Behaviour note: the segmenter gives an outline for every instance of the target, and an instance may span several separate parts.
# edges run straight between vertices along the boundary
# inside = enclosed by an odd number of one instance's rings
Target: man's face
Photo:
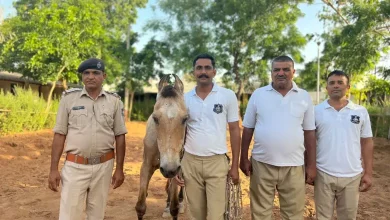
[[[292,62],[273,62],[272,67],[272,81],[275,88],[280,89],[285,89],[290,85],[291,85],[293,77],[295,73],[295,70]]]
[[[346,96],[347,91],[350,89],[350,86],[346,77],[344,76],[333,75],[328,78],[326,87],[329,97],[333,99],[340,99]]]
[[[87,90],[93,90],[100,89],[102,86],[103,81],[106,77],[106,74],[103,72],[99,70],[91,69],[86,69],[86,70],[82,72],[82,80]]]
[[[207,85],[212,84],[212,80],[215,76],[216,75],[216,71],[212,64],[211,60],[209,59],[198,59],[195,64],[194,69],[194,76],[196,80],[198,85]]]

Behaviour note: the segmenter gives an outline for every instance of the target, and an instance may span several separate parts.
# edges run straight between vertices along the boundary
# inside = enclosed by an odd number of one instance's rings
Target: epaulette
[[[119,99],[121,99],[121,98],[117,93],[108,91],[105,91],[106,93],[114,96]]]
[[[63,91],[62,96],[65,96],[73,92],[82,91],[82,89],[80,88],[73,88]]]

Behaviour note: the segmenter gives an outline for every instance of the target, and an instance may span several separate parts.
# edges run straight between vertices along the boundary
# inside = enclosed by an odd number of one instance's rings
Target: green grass
[[[58,108],[58,100],[53,100],[50,109],[49,114],[45,113],[47,103],[44,99],[39,97],[37,93],[32,91],[31,89],[26,90],[22,88],[17,87],[15,96],[10,93],[5,94],[3,91],[0,91],[0,110],[10,110],[5,112],[3,111],[0,112],[0,134],[4,135],[5,134],[26,131],[34,131],[46,128],[52,128],[55,123],[55,119],[56,115],[54,114]]]

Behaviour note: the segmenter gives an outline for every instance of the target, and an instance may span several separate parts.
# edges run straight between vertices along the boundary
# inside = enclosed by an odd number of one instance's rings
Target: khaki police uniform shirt
[[[79,155],[85,157],[90,157],[99,156],[110,151],[114,148],[115,137],[127,133],[124,121],[123,110],[123,104],[118,95],[106,92],[103,89],[95,100],[88,95],[84,87],[82,90],[69,90],[65,92],[60,102],[55,126],[53,132],[66,135],[65,152]]]

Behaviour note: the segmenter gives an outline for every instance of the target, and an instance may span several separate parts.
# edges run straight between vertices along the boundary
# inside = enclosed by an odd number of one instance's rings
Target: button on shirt
[[[102,90],[98,97],[95,100],[90,97],[84,88],[83,90],[69,93],[64,95],[60,102],[58,111],[56,124],[53,130],[56,133],[66,135],[65,151],[74,154],[86,157],[98,156],[108,152],[109,151],[114,148],[115,136],[121,135],[127,133],[122,113],[123,105],[119,98]]]
[[[234,91],[220,87],[214,83],[213,89],[204,100],[197,96],[195,88],[189,92],[185,94],[185,101],[189,117],[187,124],[187,129],[185,145],[184,147],[187,152],[194,155],[203,156],[210,156],[218,154],[223,154],[227,152],[226,136],[227,128],[227,123],[238,121],[239,118],[238,113],[238,103]]]
[[[362,106],[355,104],[350,100],[347,105],[339,111],[335,110],[326,100],[315,107],[315,109],[317,144],[317,168],[322,171],[330,175],[337,177],[353,177],[363,172],[361,158],[361,147],[360,138],[367,138],[372,137],[371,125],[369,115],[366,109]]]
[[[304,164],[304,130],[315,130],[314,110],[311,98],[307,91],[298,88],[293,81],[293,87],[284,97],[270,85],[255,90],[250,98],[246,109],[243,122],[243,126],[247,128],[254,128],[254,146],[252,152],[252,158],[257,161],[276,166],[300,166]]]

